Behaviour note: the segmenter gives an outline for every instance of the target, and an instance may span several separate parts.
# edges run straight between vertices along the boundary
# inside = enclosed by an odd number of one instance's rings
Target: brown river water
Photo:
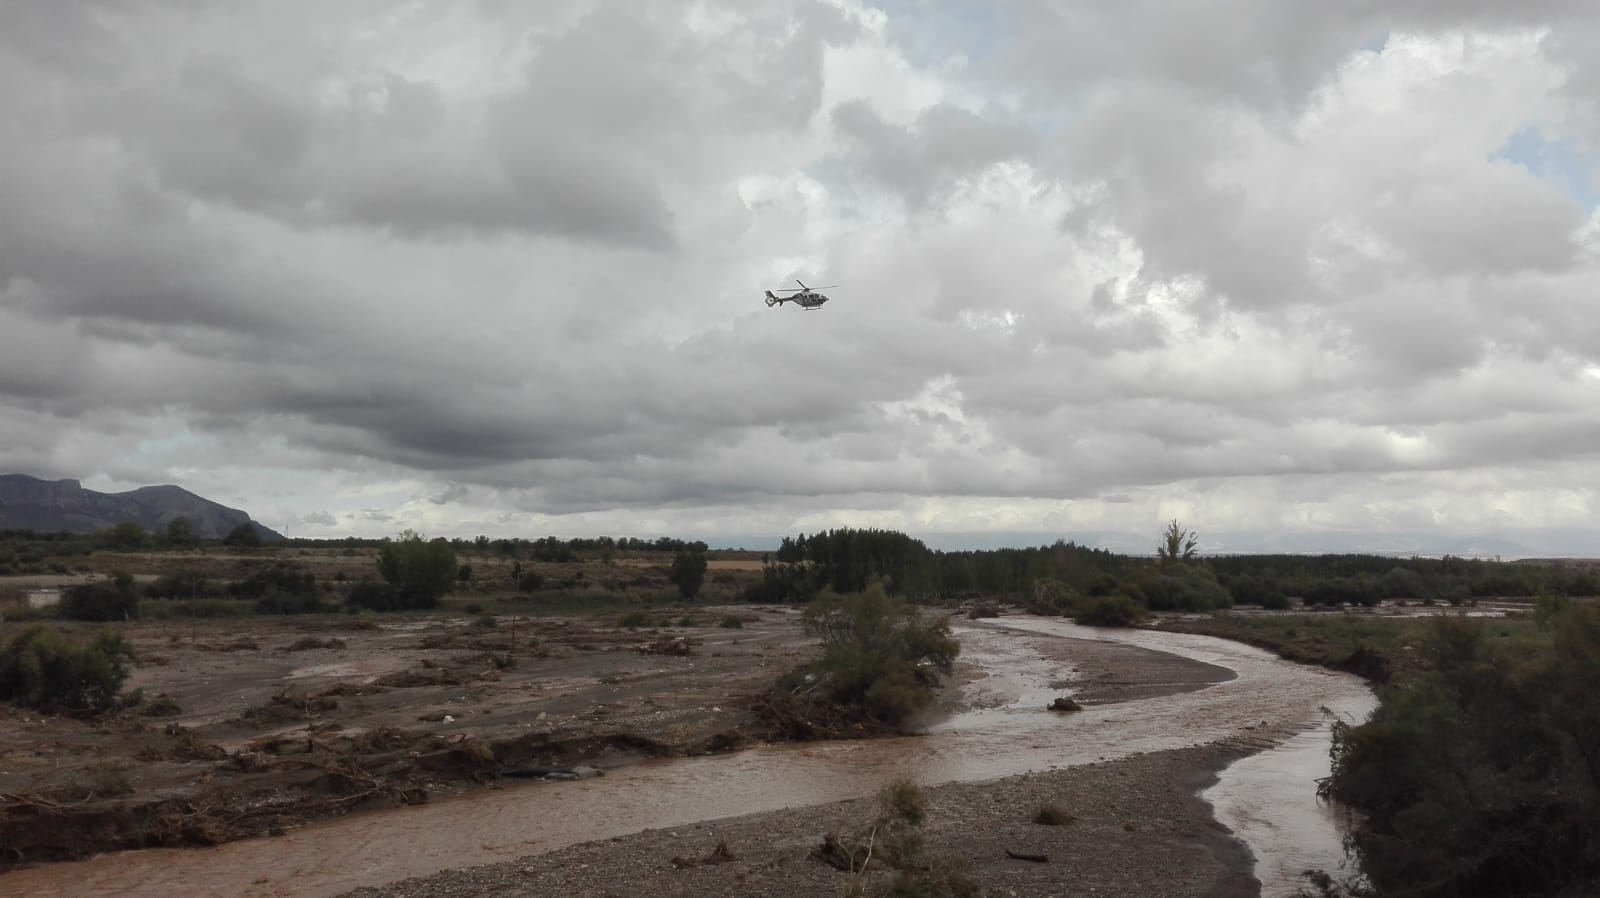
[[[1335,819],[1314,800],[1315,779],[1327,771],[1327,735],[1323,707],[1349,717],[1363,717],[1374,707],[1371,693],[1357,678],[1284,662],[1262,650],[1210,637],[1145,630],[1099,630],[1079,627],[1060,619],[1008,617],[1004,622],[960,625],[964,660],[976,662],[986,674],[966,687],[984,707],[955,715],[918,736],[881,740],[760,746],[728,755],[650,761],[615,769],[602,778],[559,783],[522,783],[411,807],[362,812],[305,826],[280,837],[241,841],[211,848],[123,852],[0,875],[0,895],[164,897],[189,895],[317,898],[448,869],[506,860],[651,829],[866,796],[899,775],[925,785],[985,780],[1275,732],[1292,736],[1283,746],[1235,763],[1204,796],[1256,854],[1264,895],[1286,894],[1285,880],[1308,865],[1336,868],[1341,859]],[[1017,630],[1033,635],[1113,641],[1191,658],[1235,671],[1236,678],[1193,692],[1098,706],[1067,716],[1040,712],[1050,698],[1072,690],[1050,687],[1065,675],[1061,664],[1041,660]]]

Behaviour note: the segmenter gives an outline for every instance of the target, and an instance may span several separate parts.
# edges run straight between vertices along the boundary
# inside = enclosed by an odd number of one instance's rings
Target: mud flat
[[[365,894],[838,894],[841,874],[806,858],[823,834],[871,814],[863,800],[893,778],[908,777],[928,788],[934,808],[926,833],[931,846],[972,863],[974,875],[996,894],[1043,895],[1095,888],[1099,894],[1255,894],[1249,854],[1214,821],[1198,793],[1227,762],[1289,738],[1316,717],[1316,707],[1361,688],[1353,678],[1281,662],[1261,650],[1206,637],[1144,631],[1096,631],[1049,619],[1019,617],[962,626],[964,702],[920,736],[851,742],[759,745],[727,754],[618,763],[602,779],[507,786],[409,808],[361,813],[207,850],[150,850],[0,875],[0,889],[48,892],[70,882],[80,895],[206,894],[324,896],[367,886]],[[792,618],[750,626],[797,653],[805,650]],[[1078,819],[1067,827],[1036,827],[1029,819],[1043,801],[1060,804]],[[725,840],[734,861],[680,870],[671,858],[703,855]],[[1071,692],[1084,711],[1065,715],[1046,712],[1041,698]],[[1044,865],[1005,857],[1006,850],[1049,857]]]
[[[760,731],[746,698],[815,652],[792,613],[739,609],[653,608],[642,626],[620,627],[618,615],[514,617],[384,616],[141,622],[119,626],[142,660],[125,687],[144,696],[140,704],[90,721],[7,708],[0,732],[0,870],[123,849],[208,845],[290,831],[309,822],[358,810],[426,802],[500,781],[504,768],[577,765],[616,766],[647,759],[725,751],[750,741]]]

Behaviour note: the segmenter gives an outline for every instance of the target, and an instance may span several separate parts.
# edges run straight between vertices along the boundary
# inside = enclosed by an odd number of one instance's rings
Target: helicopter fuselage
[[[801,284],[802,289],[797,291],[791,291],[794,295],[786,297],[777,296],[770,290],[766,291],[766,302],[769,307],[787,302],[794,302],[806,310],[818,310],[830,299],[826,295],[806,287],[802,282],[796,281]]]

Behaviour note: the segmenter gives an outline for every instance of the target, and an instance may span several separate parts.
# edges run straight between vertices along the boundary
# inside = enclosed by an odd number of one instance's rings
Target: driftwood
[[[1038,863],[1048,863],[1048,855],[1042,854],[1021,853],[1006,849],[1005,852],[1006,857],[1012,859],[1028,861]]]

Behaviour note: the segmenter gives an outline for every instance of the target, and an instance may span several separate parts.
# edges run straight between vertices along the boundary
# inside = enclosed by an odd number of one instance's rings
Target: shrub
[[[739,617],[735,615],[729,615],[722,618],[719,623],[719,627],[729,629],[743,628],[743,620]]]
[[[1535,642],[1492,640],[1479,620],[1440,618],[1430,621],[1431,635],[1421,648],[1429,669],[1407,688],[1391,690],[1366,724],[1334,726],[1333,773],[1319,791],[1361,812],[1350,839],[1360,854],[1363,871],[1379,892],[1432,898],[1459,895],[1550,896],[1591,893],[1600,873],[1600,710],[1593,698],[1600,689],[1600,606],[1576,605],[1554,617],[1548,637]]]
[[[265,615],[272,614],[283,615],[329,613],[335,611],[336,607],[322,601],[316,594],[303,594],[271,593],[257,600],[254,607],[255,613]]]
[[[528,571],[521,574],[516,581],[518,589],[525,593],[531,593],[540,590],[545,582],[545,577],[537,571]]]
[[[1162,572],[1139,580],[1133,588],[1136,598],[1140,598],[1148,609],[1160,611],[1202,611],[1232,606],[1232,598],[1210,571],[1191,565],[1180,565],[1167,568]]]
[[[828,684],[829,696],[836,703],[861,707],[873,718],[885,723],[898,723],[932,701],[935,672],[950,673],[960,645],[951,635],[947,616],[926,621],[915,607],[887,594],[881,582],[875,581],[860,593],[841,595],[826,589],[806,610],[803,618],[809,632],[824,639],[824,655],[815,665],[815,674]]]
[[[926,803],[920,790],[909,781],[902,779],[888,784],[878,793],[879,813],[869,826],[847,835],[830,834],[812,853],[813,857],[852,875],[846,895],[864,898],[870,895],[885,898],[977,898],[983,891],[967,874],[964,863],[947,855],[928,857],[920,830],[927,816]],[[877,864],[887,866],[893,873],[888,879],[869,878],[870,867]]]
[[[114,583],[101,582],[78,585],[65,591],[59,604],[59,616],[69,619],[87,621],[110,621],[136,619],[138,615],[138,601],[131,576],[124,574],[118,576]]]
[[[1032,593],[1024,603],[1024,610],[1031,614],[1054,616],[1067,614],[1073,603],[1073,592],[1066,584],[1059,580],[1051,579],[1039,579],[1034,581]]]
[[[400,609],[420,609],[436,607],[440,596],[451,589],[459,569],[455,555],[448,541],[442,538],[426,540],[414,531],[404,531],[399,540],[385,544],[380,551],[377,563],[379,573],[395,592],[394,598]]]
[[[18,634],[0,654],[0,699],[47,711],[60,710],[97,712],[111,707],[127,675],[127,664],[134,659],[132,650],[119,634],[103,631],[87,642],[68,639],[59,630],[43,625],[34,625]]]
[[[192,599],[207,594],[208,579],[198,571],[182,570],[163,574],[151,583],[146,585],[143,591],[146,597],[164,599]]]
[[[395,611],[400,607],[397,591],[389,584],[365,579],[351,588],[345,599],[346,607],[352,610],[359,609],[381,612]]]
[[[650,617],[646,612],[637,610],[626,613],[619,618],[616,625],[622,628],[634,629],[642,627],[646,627],[650,625]]]
[[[678,587],[680,595],[685,599],[692,599],[697,595],[705,577],[708,563],[704,552],[693,549],[683,549],[678,551],[674,557],[669,573],[670,580]]]
[[[234,527],[225,537],[223,541],[225,545],[244,548],[259,547],[262,542],[260,533],[253,522],[245,522]]]
[[[1145,610],[1126,595],[1086,597],[1080,600],[1074,610],[1074,621],[1080,625],[1098,627],[1129,627],[1141,623],[1145,617]]]
[[[258,599],[272,593],[281,593],[298,596],[315,594],[317,588],[314,574],[297,564],[278,562],[253,571],[243,579],[230,586],[230,593],[239,598],[248,599]]]
[[[1075,822],[1076,818],[1058,805],[1046,803],[1039,806],[1032,818],[1032,822],[1039,825],[1046,825],[1055,826],[1068,825]]]

